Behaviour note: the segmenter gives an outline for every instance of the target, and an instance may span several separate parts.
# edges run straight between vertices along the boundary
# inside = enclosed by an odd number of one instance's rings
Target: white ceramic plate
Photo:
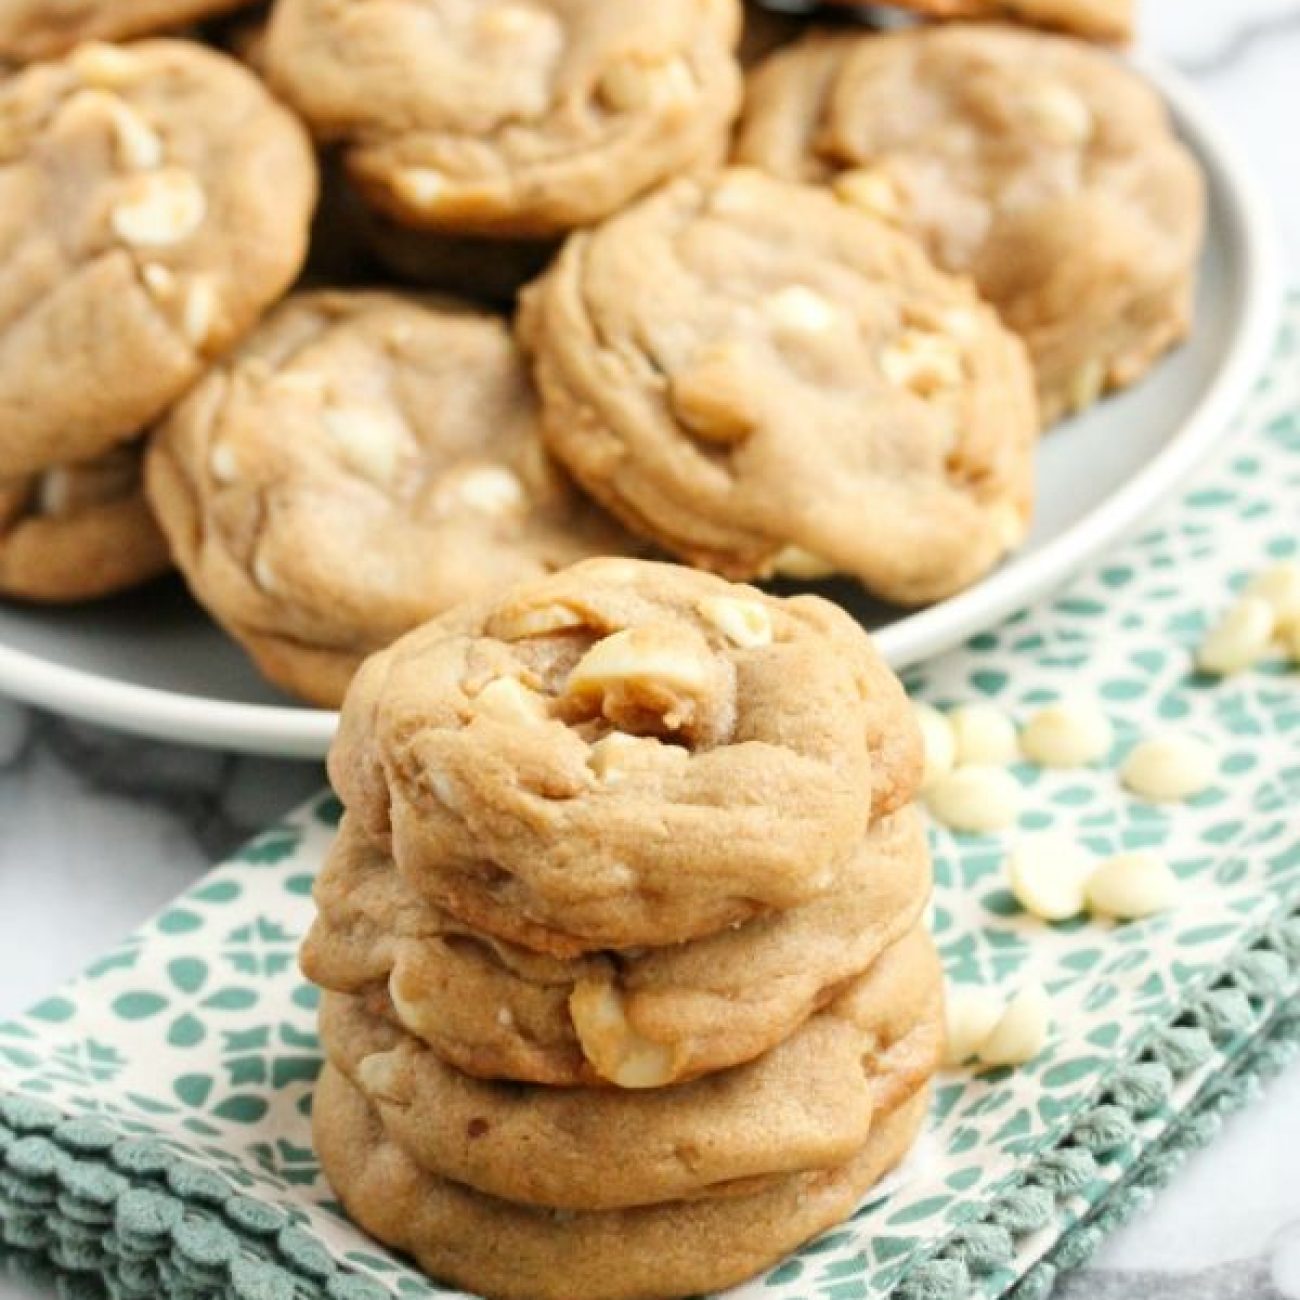
[[[1210,227],[1194,338],[1141,385],[1049,435],[1040,452],[1040,503],[1034,532],[1022,552],[978,585],[956,597],[910,616],[872,604],[846,583],[828,589],[876,632],[878,644],[896,668],[930,657],[1034,601],[1147,518],[1224,436],[1236,409],[1269,358],[1283,286],[1267,209],[1192,89],[1165,70],[1143,63],[1142,70],[1165,91],[1183,135],[1205,167],[1210,189]],[[212,626],[173,579],[122,599],[77,609],[53,610],[0,605],[0,691],[69,715],[150,736],[189,743],[296,757],[323,756],[334,730],[335,714],[297,706],[262,682],[237,648]]]

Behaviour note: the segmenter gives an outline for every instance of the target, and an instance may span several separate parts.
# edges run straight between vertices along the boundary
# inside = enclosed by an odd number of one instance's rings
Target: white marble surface
[[[319,786],[320,768],[196,752],[111,736],[80,725],[30,714],[0,699],[0,1015],[20,1010],[133,927],[249,833]],[[1074,1300],[1300,1300],[1300,1176],[1295,1173],[1295,1152],[1300,1149],[1300,1069],[1293,1069],[1251,1109],[1231,1121],[1215,1146],[1197,1156],[1144,1216],[1108,1243],[1092,1267],[1061,1284],[1058,1295]],[[1300,156],[1295,143],[1300,117],[1300,2],[1284,0],[1145,0],[1145,45],[1190,74],[1270,193],[1286,247],[1289,275],[1300,281]],[[30,1293],[0,1280],[0,1300],[18,1300]]]

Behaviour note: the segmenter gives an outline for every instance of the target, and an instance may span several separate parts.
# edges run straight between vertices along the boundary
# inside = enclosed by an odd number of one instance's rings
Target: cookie
[[[362,658],[457,602],[628,544],[625,536],[576,495],[541,449],[534,391],[507,326],[498,318],[460,306],[375,292],[300,293],[281,304],[249,339],[205,377],[157,430],[147,461],[147,489],[179,565],[195,595],[247,649],[270,680],[310,700],[336,707]]]
[[[325,993],[319,1032],[326,1056],[378,1110],[384,1127],[424,1170],[509,1201],[576,1210],[602,1210],[753,1192],[790,1175],[835,1168],[847,1162],[869,1140],[882,1076],[904,1097],[923,1085],[935,1071],[941,1046],[942,974],[931,939],[916,928],[785,1041],[750,1063],[674,1086],[638,1090],[544,1087],[478,1080],[458,1072],[416,1039],[354,997]]]
[[[331,780],[352,816],[430,901],[481,931],[553,955],[686,941],[768,912],[804,904],[830,888],[837,868],[859,845],[869,822],[906,804],[920,779],[919,735],[900,685],[848,614],[814,596],[783,600],[675,566],[624,559],[593,560],[448,613],[366,662],[352,684],[329,760]]]
[[[351,0],[280,0],[273,14],[265,55],[272,83],[308,120],[319,139],[340,144],[348,169],[367,200],[403,224],[440,232],[546,238],[600,219],[665,179],[688,169],[717,165],[740,100],[740,73],[734,52],[740,29],[739,0],[499,0],[470,4],[372,4]]]
[[[566,1086],[620,1083],[660,1086],[743,1063],[778,1045],[917,923],[929,893],[930,869],[922,819],[910,807],[882,821],[844,866],[834,887],[815,901],[691,943],[594,955],[566,962],[479,934],[431,906],[347,818],[314,888],[318,913],[300,959],[307,978],[326,989],[390,1002],[397,1021],[451,1065],[470,1075]]]
[[[907,9],[931,18],[962,19],[997,19],[1056,29],[1076,36],[1109,42],[1127,42],[1134,36],[1135,0],[884,0],[893,6]]]
[[[0,59],[21,63],[58,56],[87,40],[119,41],[155,33],[176,31],[190,23],[251,5],[255,0],[71,0],[6,0],[0,8]]]
[[[53,466],[96,457],[140,433],[243,333],[292,281],[303,261],[316,186],[315,160],[303,129],[245,69],[223,55],[183,41],[151,41],[127,47],[85,45],[61,62],[36,65],[0,85],[0,477],[16,478]]]
[[[102,597],[133,587],[165,572],[171,566],[167,547],[145,500],[141,482],[140,449],[133,445],[116,449],[93,461],[51,468],[23,478],[0,482],[0,595],[42,602],[70,602]]]
[[[1154,89],[1112,55],[1067,38],[991,25],[953,25],[873,35],[816,35],[776,55],[752,74],[735,155],[782,178],[826,184],[849,206],[860,206],[919,239],[942,267],[970,276],[1028,346],[1037,374],[1043,418],[1047,424],[1137,380],[1190,329],[1195,276],[1206,218],[1204,184],[1195,160],[1171,132],[1168,113]]]
[[[571,237],[551,271],[525,293],[519,331],[536,364],[547,442],[584,487],[632,527],[692,563],[734,577],[851,575],[883,599],[911,605],[939,599],[975,581],[1024,538],[1030,513],[1037,420],[1032,379],[1021,345],[966,283],[936,270],[914,241],[821,190],[738,168],[708,181],[680,180],[592,230]]]
[[[424,1171],[384,1128],[377,1113],[343,1074],[327,1065],[317,1088],[313,1109],[313,1137],[322,1168],[350,1216],[376,1238],[413,1256],[430,1275],[493,1300],[658,1300],[720,1291],[755,1275],[825,1229],[847,1218],[866,1191],[903,1158],[924,1123],[929,1098],[926,1086],[878,1108],[866,1145],[848,1162],[836,1169],[791,1176],[755,1194],[581,1214],[512,1204]],[[625,1158],[637,1160],[635,1145]]]

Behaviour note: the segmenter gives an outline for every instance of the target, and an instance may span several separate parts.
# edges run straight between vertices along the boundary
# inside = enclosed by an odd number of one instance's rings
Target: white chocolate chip
[[[515,677],[499,677],[491,680],[473,697],[472,708],[475,715],[482,716],[507,725],[522,726],[535,726],[549,718],[547,702],[541,694],[528,688]]]
[[[1018,817],[1022,800],[1022,789],[1008,770],[998,766],[974,765],[959,768],[936,779],[924,792],[926,805],[937,820],[955,831],[975,833],[990,833],[1010,827]]]
[[[232,484],[239,478],[239,469],[237,457],[233,447],[227,442],[218,442],[213,444],[209,454],[209,469],[214,479],[221,484]]]
[[[181,317],[181,331],[188,343],[198,351],[202,351],[212,336],[218,309],[218,298],[215,286],[210,277],[202,276],[192,281],[186,291]]]
[[[1084,883],[1093,867],[1093,859],[1086,849],[1068,837],[1058,833],[1045,832],[1020,837],[1008,855],[1007,868],[1010,888],[1017,901],[1030,914],[1047,921],[1063,921],[1078,915],[1085,909]]]
[[[763,312],[772,325],[780,330],[796,334],[820,334],[832,329],[842,317],[838,307],[820,294],[805,286],[796,284],[788,286],[770,295],[763,301]]]
[[[779,576],[804,581],[815,581],[824,580],[834,576],[838,571],[837,567],[827,560],[799,546],[791,544],[783,548],[776,556],[772,563],[772,572]]]
[[[278,579],[269,561],[263,552],[259,551],[254,556],[252,564],[252,573],[257,586],[263,591],[269,594],[274,594],[278,586]]]
[[[949,988],[945,1001],[946,1033],[945,1065],[960,1066],[975,1056],[995,1029],[1004,1012],[1004,1002],[995,992],[982,986],[966,985]]]
[[[645,624],[616,632],[596,642],[570,672],[565,689],[571,695],[603,694],[608,688],[630,682],[652,683],[676,691],[699,694],[707,690],[713,679],[711,658],[703,642],[672,625]]]
[[[177,284],[175,274],[167,267],[157,262],[147,262],[140,269],[140,275],[146,289],[155,300],[164,304],[170,302],[176,294]]]
[[[138,247],[165,247],[184,242],[200,228],[208,211],[204,190],[192,174],[179,168],[138,174],[127,183],[123,195],[113,207],[110,219],[114,231],[127,244]]]
[[[617,784],[627,776],[627,760],[639,751],[645,742],[638,738],[619,732],[614,732],[591,745],[587,761],[589,769],[605,784]]]
[[[977,703],[959,707],[949,712],[948,720],[952,730],[956,749],[955,763],[957,767],[968,765],[1006,765],[1015,761],[1019,755],[1019,747],[1015,724],[1009,716],[995,706],[985,703]]]
[[[405,423],[395,411],[386,406],[356,405],[325,408],[321,416],[322,426],[350,469],[382,487],[392,487],[410,454],[412,439]]]
[[[958,389],[965,381],[965,368],[961,349],[953,337],[935,332],[908,328],[880,352],[879,362],[882,373],[888,382],[923,397],[931,397]]]
[[[500,1027],[508,1029],[513,1027],[515,1023],[515,1019],[511,1010],[507,1006],[502,1006],[497,1009],[496,1018],[497,1023]]]
[[[671,379],[671,397],[673,408],[681,422],[696,435],[708,441],[726,445],[741,442],[753,432],[758,418],[754,397],[753,366],[739,345],[720,343],[705,350]]]
[[[113,113],[113,122],[117,143],[118,162],[125,168],[138,171],[149,170],[160,167],[164,157],[163,141],[156,131],[137,113],[122,101],[116,101]]]
[[[1114,856],[1101,863],[1088,877],[1085,887],[1087,906],[1095,913],[1121,920],[1137,920],[1169,909],[1176,903],[1180,890],[1179,881],[1167,862],[1159,855],[1150,851],[1137,851]]]
[[[661,1087],[672,1079],[674,1053],[669,1047],[651,1040],[638,1033],[627,1020],[619,994],[609,983],[581,980],[575,987],[569,999],[570,1014],[584,1055],[602,1077],[625,1089],[645,1089]]]
[[[700,601],[699,608],[701,615],[735,645],[745,648],[754,648],[771,644],[773,637],[771,618],[767,609],[757,601],[731,597],[709,597]]]
[[[1261,597],[1246,594],[1233,606],[1206,635],[1197,652],[1197,666],[1202,672],[1218,676],[1229,676],[1252,668],[1268,654],[1277,628],[1277,617],[1273,605]]]
[[[449,188],[445,175],[435,169],[426,167],[406,167],[395,173],[392,184],[397,197],[412,207],[427,209],[436,206]]]
[[[992,1032],[978,1050],[978,1058],[982,1064],[993,1066],[1014,1066],[1026,1064],[1037,1056],[1047,1044],[1052,1021],[1050,996],[1040,984],[1029,984],[1020,990],[1010,1001]]]
[[[1203,741],[1187,734],[1171,733],[1141,742],[1130,753],[1120,770],[1121,781],[1134,793],[1152,802],[1180,802],[1194,797],[1213,785],[1218,767],[1216,753]]]
[[[358,1063],[357,1070],[358,1081],[363,1091],[372,1099],[402,1104],[406,1099],[399,1085],[400,1073],[398,1066],[398,1054],[395,1050],[367,1055]]]
[[[1069,87],[1053,82],[1037,85],[1023,99],[1021,107],[1024,118],[1035,134],[1051,143],[1064,146],[1085,144],[1092,136],[1094,129],[1093,114],[1084,100]]]
[[[513,642],[536,636],[542,636],[570,630],[584,626],[584,621],[580,614],[565,605],[552,604],[500,613],[493,618],[491,625],[491,634],[504,641]]]
[[[925,762],[922,789],[927,789],[938,779],[952,770],[956,760],[956,742],[951,725],[946,716],[937,709],[923,702],[913,701],[912,706],[922,737]]]
[[[686,101],[695,94],[695,82],[689,67],[681,58],[658,62],[624,59],[613,63],[607,68],[599,80],[598,93],[603,103],[617,111],[636,110],[650,105]]]
[[[1026,757],[1040,766],[1058,768],[1075,768],[1102,761],[1109,753],[1114,741],[1114,729],[1109,719],[1096,703],[1080,699],[1068,699],[1043,708],[1030,717],[1020,735],[1020,747]]]
[[[1279,628],[1300,620],[1300,561],[1291,560],[1278,563],[1256,574],[1247,585],[1244,594],[1267,602],[1273,610]]]
[[[844,172],[837,176],[833,183],[834,194],[843,201],[887,222],[895,222],[901,217],[903,205],[898,187],[891,177],[876,168],[856,168]]]
[[[502,465],[478,465],[445,476],[437,491],[438,502],[445,510],[465,509],[491,517],[501,517],[522,512],[527,507],[528,499],[523,483],[513,471]]]
[[[70,512],[73,496],[72,482],[68,471],[60,466],[46,470],[40,477],[38,492],[38,510],[44,515],[56,517],[62,516]]]
[[[69,63],[76,76],[86,85],[106,89],[119,89],[130,84],[140,76],[141,63],[128,49],[107,43],[91,41],[76,47],[69,56]]]

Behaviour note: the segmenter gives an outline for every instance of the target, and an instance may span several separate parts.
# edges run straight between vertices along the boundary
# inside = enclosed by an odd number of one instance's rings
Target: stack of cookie
[[[525,1300],[679,1296],[734,1285],[848,1214],[867,1188],[902,1157],[921,1125],[941,1045],[941,970],[920,918],[930,887],[925,839],[912,801],[920,771],[919,739],[901,688],[852,620],[816,597],[782,600],[672,565],[597,559],[446,614],[365,663],[349,694],[330,772],[348,812],[316,893],[321,912],[303,950],[304,970],[325,989],[320,1026],[328,1061],[315,1102],[316,1143],[327,1175],[355,1220],[444,1280],[490,1296]]]

